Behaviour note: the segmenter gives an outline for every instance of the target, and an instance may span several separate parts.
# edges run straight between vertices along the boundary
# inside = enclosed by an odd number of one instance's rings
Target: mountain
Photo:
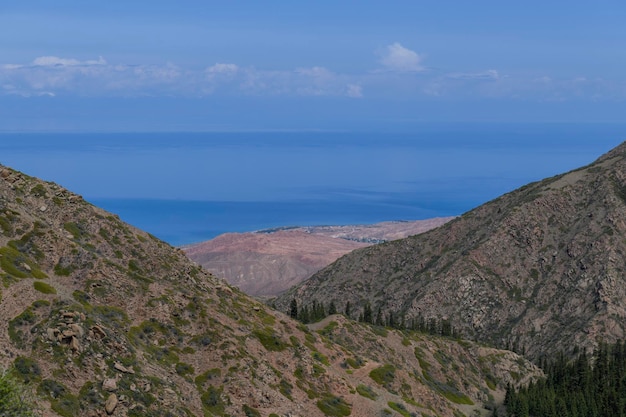
[[[536,367],[514,353],[484,347],[477,344],[366,325],[335,316],[318,328],[309,328],[243,294],[191,262],[183,252],[123,222],[59,186],[0,166],[0,275],[3,284],[0,305],[0,364],[25,385],[45,416],[346,416],[366,416],[415,413],[450,417],[482,410],[501,399],[507,383],[522,383],[542,374]]]
[[[438,228],[424,234],[354,251],[281,296],[275,304],[285,310],[293,298],[302,306],[316,302],[335,303],[340,311],[347,302],[362,309],[352,309],[355,319],[366,304],[386,317],[392,314],[406,322],[447,320],[465,337],[526,352],[532,359],[559,351],[571,352],[576,346],[591,348],[600,340],[612,342],[625,337],[626,327],[626,144],[622,144],[589,165],[570,172],[527,185],[485,204]]]
[[[248,294],[263,297],[272,297],[299,283],[335,260],[354,249],[427,231],[452,219],[452,217],[416,221],[386,222],[370,225],[342,226],[315,226],[282,228],[246,233],[232,233],[221,235],[211,240],[187,246],[182,248],[190,258],[214,274],[225,279],[232,285],[236,286]]]

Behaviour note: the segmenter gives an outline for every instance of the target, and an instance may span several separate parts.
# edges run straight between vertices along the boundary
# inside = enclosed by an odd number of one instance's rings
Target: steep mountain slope
[[[397,239],[424,232],[453,219],[448,217],[416,221],[386,222],[369,225],[339,226],[314,226],[277,229],[246,233],[232,233],[221,235],[212,240],[182,247],[189,257],[209,271],[225,279],[232,285],[251,295],[265,297],[272,297],[299,283],[345,254],[355,249],[384,241]]]
[[[626,144],[622,144],[590,165],[571,172],[528,185],[477,208],[437,229],[418,236],[354,251],[279,298],[275,304],[284,310],[294,297],[301,306],[317,301],[335,302],[339,307],[349,301],[353,307],[370,303],[374,312],[380,308],[383,314],[393,313],[396,318],[403,317],[406,323],[414,319],[448,319],[464,336],[523,350],[533,358],[560,350],[570,351],[575,346],[592,347],[599,338],[610,342],[625,337],[626,322]]]
[[[403,360],[395,355],[399,332],[388,338],[366,325],[352,324],[355,334],[368,334],[370,346],[379,346],[374,356],[366,349],[351,351],[353,342],[340,345],[277,312],[271,310],[194,265],[184,253],[131,226],[55,184],[43,182],[0,165],[0,274],[3,284],[0,305],[0,366],[9,368],[37,394],[44,416],[268,416],[379,415],[384,409],[401,407],[428,415],[452,416],[471,402],[476,409],[503,391],[504,384],[540,374],[531,364],[509,352],[483,351],[476,345],[414,335],[405,336]],[[459,378],[446,382],[433,359],[439,346],[446,346],[446,361],[457,367]],[[382,364],[396,364],[391,383]],[[358,371],[365,364],[373,369],[383,368],[370,376]],[[492,363],[501,371],[488,373],[479,363]],[[418,347],[425,353],[411,356],[407,352]],[[463,361],[477,364],[474,369],[466,368]]]

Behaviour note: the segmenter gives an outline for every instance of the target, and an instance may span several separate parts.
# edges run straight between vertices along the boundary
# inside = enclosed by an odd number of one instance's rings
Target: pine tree
[[[290,317],[296,319],[298,318],[298,307],[296,299],[295,298],[291,300],[290,307]]]

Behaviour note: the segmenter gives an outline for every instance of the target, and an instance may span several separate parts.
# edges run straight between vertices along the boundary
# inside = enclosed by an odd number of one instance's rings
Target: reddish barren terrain
[[[387,222],[370,225],[346,226],[318,226],[302,227],[245,233],[235,233],[221,235],[212,240],[192,245],[183,248],[190,258],[218,276],[222,277],[248,294],[264,297],[276,296],[290,287],[300,282],[337,259],[355,249],[389,240],[393,240],[424,232],[441,225],[452,218],[448,217],[416,221]]]

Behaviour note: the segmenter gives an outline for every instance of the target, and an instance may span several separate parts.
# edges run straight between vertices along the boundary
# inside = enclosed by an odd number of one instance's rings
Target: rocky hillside
[[[385,241],[397,239],[424,232],[453,219],[448,217],[416,221],[386,222],[370,225],[340,226],[316,226],[283,228],[246,233],[232,233],[221,235],[212,240],[191,245],[182,248],[190,258],[211,272],[251,295],[262,297],[272,297],[299,283],[335,260],[354,249]]]
[[[593,163],[574,171],[525,186],[473,210],[439,228],[418,236],[354,251],[282,296],[276,304],[285,310],[293,298],[302,306],[314,302],[335,302],[339,307],[349,301],[352,306],[371,305],[372,310],[404,318],[406,323],[416,320],[449,320],[455,328],[467,337],[526,352],[533,358],[561,350],[570,351],[576,346],[591,347],[600,339],[610,342],[626,337],[626,145],[622,144]],[[360,313],[353,308],[354,318]]]
[[[272,233],[257,233],[223,234],[209,241],[184,247],[183,249],[191,259],[212,273],[223,278],[246,293],[254,296],[265,297],[275,296],[293,286],[298,284],[322,268],[328,265],[341,256],[355,249],[368,246],[366,243],[311,234],[301,230],[280,230]]]
[[[423,415],[458,416],[473,408],[485,413],[484,405],[498,399],[506,383],[522,381],[539,373],[532,365],[512,353],[482,348],[478,345],[397,332],[337,319],[337,325],[329,322],[318,333],[257,302],[191,263],[184,253],[131,226],[60,187],[0,166],[0,275],[3,283],[0,304],[0,366],[9,369],[33,392],[44,416],[367,416],[419,412]]]

